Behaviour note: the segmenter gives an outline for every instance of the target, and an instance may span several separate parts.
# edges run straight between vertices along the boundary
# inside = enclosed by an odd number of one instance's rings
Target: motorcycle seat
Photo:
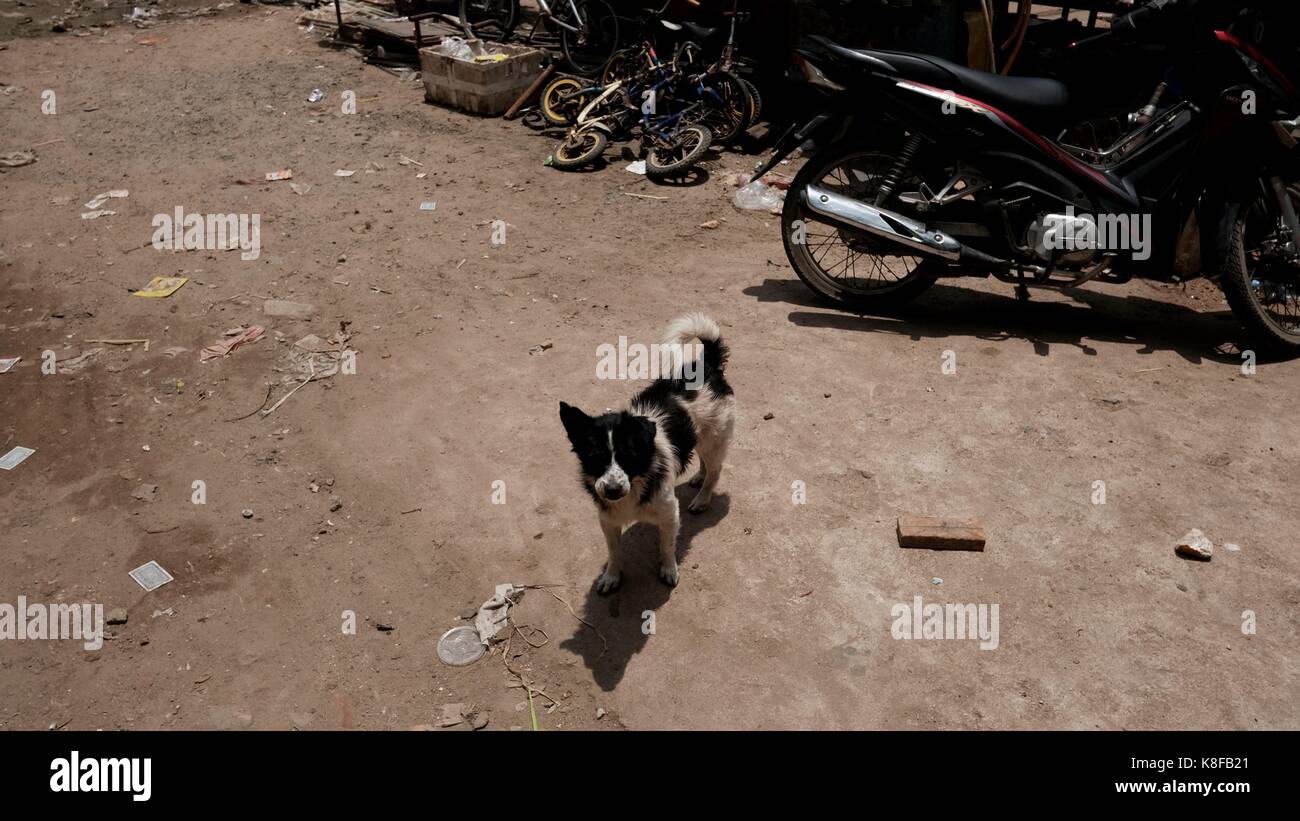
[[[1062,113],[1069,103],[1068,89],[1062,82],[1048,78],[1010,77],[969,68],[938,57],[914,53],[847,48],[820,37],[814,37],[834,58],[846,66],[862,70],[892,71],[900,77],[958,93],[996,108],[1029,116],[1048,117]]]

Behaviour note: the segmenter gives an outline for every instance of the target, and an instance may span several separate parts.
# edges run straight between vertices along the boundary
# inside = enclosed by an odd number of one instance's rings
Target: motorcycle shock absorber
[[[874,203],[878,207],[883,205],[893,193],[895,188],[906,172],[915,156],[919,150],[922,142],[922,137],[915,133],[909,136],[897,159],[890,169],[877,192]]]

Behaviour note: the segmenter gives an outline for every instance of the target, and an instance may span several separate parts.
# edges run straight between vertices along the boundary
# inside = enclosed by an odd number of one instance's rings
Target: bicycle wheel
[[[504,41],[509,38],[518,20],[519,14],[519,0],[459,0],[459,17],[462,28],[467,29],[480,39]]]
[[[736,141],[752,123],[752,107],[751,100],[742,81],[732,73],[725,71],[718,71],[703,78],[704,91],[701,96],[703,110],[699,120],[710,129],[715,142],[721,145],[727,145]]]
[[[551,166],[562,171],[578,170],[594,163],[602,156],[608,145],[608,137],[604,132],[594,128],[590,128],[572,133],[556,146],[551,158]]]
[[[553,126],[565,126],[573,124],[582,110],[593,96],[591,92],[584,92],[585,84],[576,78],[568,77],[560,77],[550,81],[543,89],[540,99],[540,110],[545,120]]]
[[[700,160],[711,144],[712,135],[707,127],[699,125],[691,125],[684,129],[671,145],[654,145],[648,151],[645,159],[647,177],[653,180],[662,180],[683,174],[690,169]]]
[[[610,60],[619,47],[619,20],[614,8],[604,0],[579,0],[576,5],[582,23],[577,33],[561,27],[560,32],[561,46],[565,60],[574,72],[583,76],[595,76]],[[574,26],[576,21],[566,17],[565,22]]]
[[[755,124],[759,121],[762,110],[762,99],[756,86],[747,79],[741,78],[741,82],[744,86],[751,102],[751,112],[750,119],[751,125]]]

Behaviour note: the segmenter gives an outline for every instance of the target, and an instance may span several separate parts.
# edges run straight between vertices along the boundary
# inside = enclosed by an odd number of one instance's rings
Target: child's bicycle
[[[594,163],[603,155],[611,138],[621,138],[638,131],[645,156],[646,176],[655,180],[663,180],[685,173],[700,160],[711,144],[713,134],[697,120],[703,103],[696,101],[672,113],[660,114],[655,111],[664,97],[663,92],[680,78],[675,71],[665,72],[650,85],[644,86],[616,81],[583,108],[566,138],[555,149],[550,160],[552,166],[562,170],[578,170]]]

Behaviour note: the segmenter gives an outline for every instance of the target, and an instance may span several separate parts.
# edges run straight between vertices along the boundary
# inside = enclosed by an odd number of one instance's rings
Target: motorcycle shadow
[[[790,312],[788,319],[798,326],[897,334],[914,340],[965,337],[994,342],[1018,339],[1030,342],[1038,356],[1049,356],[1053,346],[1071,346],[1093,357],[1099,351],[1088,342],[1133,345],[1141,355],[1170,350],[1194,365],[1207,361],[1238,367],[1242,364],[1238,344],[1242,329],[1228,310],[1203,312],[1135,294],[1117,296],[1094,290],[1060,292],[1073,302],[1060,301],[1056,295],[1037,292],[1028,304],[1017,301],[1013,293],[997,294],[939,282],[909,306],[866,314],[839,312],[820,301],[798,280],[768,279],[743,291],[762,302],[781,302],[822,310]]]

